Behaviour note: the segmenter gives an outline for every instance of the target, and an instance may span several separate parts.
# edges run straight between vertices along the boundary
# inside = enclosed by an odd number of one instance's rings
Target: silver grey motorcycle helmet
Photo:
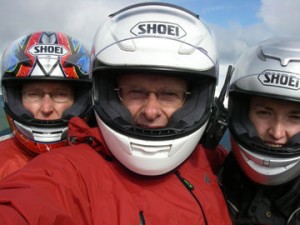
[[[255,182],[266,185],[275,185],[285,183],[296,177],[300,174],[300,136],[298,133],[290,139],[288,143],[282,146],[271,146],[266,144],[260,139],[254,126],[250,121],[248,116],[249,100],[251,96],[261,96],[297,102],[300,104],[300,39],[283,38],[265,40],[264,41],[246,50],[237,61],[233,71],[228,93],[229,93],[228,105],[229,115],[229,128],[231,132],[231,140],[232,150],[239,164],[248,177]]]

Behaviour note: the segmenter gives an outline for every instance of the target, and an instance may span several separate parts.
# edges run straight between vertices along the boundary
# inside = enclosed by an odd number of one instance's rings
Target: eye
[[[178,93],[174,90],[163,90],[161,93],[161,95],[170,96],[178,96]]]
[[[26,95],[30,97],[33,97],[41,95],[38,93],[40,92],[29,91],[31,92],[27,92]]]
[[[144,90],[135,88],[130,89],[128,90],[128,94],[143,94],[146,92]]]
[[[55,92],[51,92],[51,96],[54,101],[63,103],[64,102],[65,102],[71,99],[72,97],[72,92],[70,91],[64,90],[60,90],[60,89],[58,90],[53,91]]]
[[[164,101],[178,101],[178,100],[182,101],[184,98],[184,91],[180,90],[167,89],[165,90],[161,90],[158,92],[159,96],[160,99]]]
[[[53,96],[62,97],[70,96],[72,94],[70,92],[66,92],[66,91],[61,90],[59,91],[55,91],[57,92],[53,93]]]
[[[43,93],[41,91],[37,90],[26,90],[22,92],[22,96],[26,99],[33,101],[41,99],[43,97]]]
[[[124,98],[135,99],[144,99],[147,95],[147,91],[144,89],[132,87],[128,87],[130,88],[124,88],[124,94],[123,92],[124,97],[123,95]]]
[[[290,118],[294,120],[299,120],[300,122],[300,114],[292,114],[291,113]]]
[[[268,111],[264,110],[258,110],[257,109],[256,114],[265,115],[272,114]]]
[[[267,110],[256,110],[255,113],[256,115],[262,118],[264,118],[268,117],[272,115],[272,112]]]

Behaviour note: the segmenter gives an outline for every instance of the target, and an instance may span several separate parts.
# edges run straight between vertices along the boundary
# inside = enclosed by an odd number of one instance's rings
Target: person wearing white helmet
[[[60,32],[45,32],[41,31],[31,33],[21,37],[11,43],[6,49],[2,57],[1,70],[1,80],[5,112],[12,132],[12,134],[0,142],[0,180],[9,174],[22,167],[38,154],[50,151],[54,148],[67,145],[68,120],[73,116],[87,117],[90,113],[91,109],[91,104],[90,97],[92,84],[88,74],[90,62],[89,54],[84,47],[78,40]]]
[[[49,224],[169,224],[209,224],[214,225],[231,224],[226,204],[215,173],[219,170],[228,152],[220,146],[214,147],[216,138],[209,129],[211,125],[215,96],[215,90],[218,78],[218,59],[212,33],[197,15],[185,9],[171,4],[153,3],[143,3],[127,7],[111,15],[96,33],[92,50],[91,76],[93,81],[93,101],[98,127],[91,128],[78,117],[72,118],[69,123],[69,135],[72,146],[57,149],[36,158],[28,166],[9,177],[0,184],[0,219],[6,224],[37,224],[39,220]],[[200,143],[205,143],[213,149],[206,148]],[[90,145],[79,144],[89,141]],[[30,203],[24,199],[30,199]]]
[[[300,173],[300,99],[299,95],[300,83],[300,39],[294,38],[272,38],[259,43],[246,50],[237,61],[233,69],[229,91],[228,107],[229,113],[229,127],[231,134],[231,140],[232,150],[225,162],[221,177],[221,182],[234,224],[287,224],[291,225],[300,224],[300,216],[299,212],[300,206],[300,181],[299,177]]]

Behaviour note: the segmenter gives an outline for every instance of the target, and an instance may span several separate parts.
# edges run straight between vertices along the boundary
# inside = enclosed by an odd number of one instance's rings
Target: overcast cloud
[[[62,31],[81,40],[90,49],[94,33],[108,15],[126,6],[143,1],[127,0],[40,0],[1,0],[0,15],[0,31],[1,37],[0,52],[1,56],[3,51],[9,43],[19,37],[32,32],[41,30],[54,31]],[[238,22],[240,21],[232,21],[225,26],[210,21],[206,21],[213,30],[217,39],[220,56],[221,69],[221,73],[224,74],[225,66],[233,63],[245,48],[257,42],[273,36],[300,36],[300,0],[261,0],[260,6],[255,17],[257,18],[256,22],[245,25]],[[225,10],[227,2],[221,3],[225,6],[221,5],[210,9],[208,8],[198,12],[193,10],[192,6],[203,0],[180,0],[168,1],[164,1],[174,3],[188,8],[201,16],[201,13],[211,13]]]

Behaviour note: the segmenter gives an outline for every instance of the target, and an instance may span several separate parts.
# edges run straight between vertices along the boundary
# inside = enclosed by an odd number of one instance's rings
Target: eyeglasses
[[[69,100],[73,99],[73,91],[70,90],[58,89],[54,91],[47,93],[41,90],[37,89],[32,89],[34,90],[24,90],[21,92],[22,94],[23,99],[27,100],[25,101],[34,102],[40,101],[46,96],[44,95],[49,95],[50,97],[54,102],[63,103],[67,102]]]
[[[114,90],[117,91],[119,97],[122,102],[129,104],[141,104],[145,103],[151,93],[154,93],[157,99],[160,103],[161,104],[165,106],[182,105],[185,101],[188,95],[192,93],[181,89],[164,88],[159,90],[154,91],[148,90],[144,88],[132,86],[126,86],[118,88]]]

